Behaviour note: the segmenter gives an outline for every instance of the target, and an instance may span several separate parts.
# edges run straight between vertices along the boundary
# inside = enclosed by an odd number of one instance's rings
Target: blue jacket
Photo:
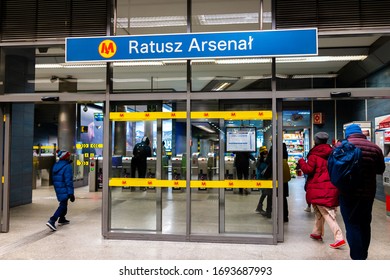
[[[69,195],[74,194],[73,177],[73,173],[71,163],[71,161],[67,160],[60,160],[54,164],[52,172],[53,183],[57,198],[58,201],[62,201],[68,199]]]

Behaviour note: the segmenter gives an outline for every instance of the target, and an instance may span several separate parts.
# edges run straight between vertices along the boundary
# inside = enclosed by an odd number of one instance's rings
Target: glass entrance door
[[[242,104],[238,107],[223,105],[221,111],[205,110],[195,110],[174,111],[175,105],[166,110],[159,104],[157,110],[151,111],[149,106],[130,105],[111,106],[110,119],[110,127],[112,141],[109,178],[109,235],[114,236],[119,234],[128,238],[141,238],[149,234],[151,239],[205,241],[220,240],[224,238],[238,242],[246,242],[275,243],[275,220],[270,216],[264,216],[256,210],[262,193],[271,190],[270,195],[273,201],[272,189],[275,185],[271,177],[265,179],[259,178],[256,163],[259,157],[260,148],[270,146],[269,138],[272,133],[272,112],[270,108],[270,101],[257,101],[258,104]],[[127,148],[121,150],[116,147],[122,140]],[[265,199],[263,209],[268,205]],[[139,159],[141,154],[144,160]]]

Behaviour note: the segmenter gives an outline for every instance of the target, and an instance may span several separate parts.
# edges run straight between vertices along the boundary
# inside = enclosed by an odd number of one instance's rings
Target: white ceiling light
[[[235,13],[231,14],[223,14],[203,15],[199,15],[198,18],[200,25],[216,25],[237,24],[255,24],[259,22],[259,17],[258,13]]]
[[[215,63],[218,64],[249,64],[266,63],[270,63],[272,62],[271,58],[246,58],[242,59],[225,59],[215,60]]]
[[[368,57],[366,56],[368,55],[355,55],[351,56],[322,56],[302,57],[292,57],[276,58],[276,62],[279,63],[288,63],[307,62],[332,62],[353,61],[359,61],[363,60]]]
[[[50,69],[69,68],[101,68],[106,67],[106,64],[105,63],[87,64],[84,63],[82,64],[61,63],[52,63],[50,64],[36,64],[35,67],[37,69]]]
[[[157,27],[180,26],[185,26],[187,25],[187,21],[185,16],[162,16],[160,17],[136,17],[130,18],[130,28],[138,28]],[[119,28],[119,23],[118,26]]]
[[[312,75],[308,74],[310,75],[294,75],[290,78],[295,79],[300,79],[317,78],[335,78],[339,75],[335,74],[310,74]]]
[[[162,66],[164,65],[162,61],[125,61],[123,62],[114,62],[113,65],[114,67],[118,67],[135,66]]]
[[[276,58],[276,63],[294,63],[317,62],[338,62],[361,61],[368,57],[365,55],[354,55],[352,56],[322,56],[300,57],[286,57]],[[206,59],[192,60],[192,64],[214,64],[223,65],[246,64],[253,64],[272,63],[272,58],[243,58],[237,59],[231,58],[233,59],[222,59],[214,60]],[[36,64],[35,69],[50,69],[73,68],[102,68],[106,67],[106,63],[53,63],[49,64]],[[114,67],[141,66],[157,66],[185,64],[187,60],[181,60],[161,61],[155,60],[153,61],[131,61],[115,62],[113,63]]]
[[[195,127],[196,127],[210,133],[215,133],[215,131],[208,127],[204,125],[195,125]]]

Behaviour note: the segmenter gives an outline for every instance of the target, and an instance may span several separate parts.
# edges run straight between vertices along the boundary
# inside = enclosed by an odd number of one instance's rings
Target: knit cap
[[[57,155],[60,161],[61,160],[65,160],[69,159],[71,154],[67,151],[63,150],[57,150]]]
[[[314,140],[315,144],[323,144],[327,143],[327,141],[329,137],[329,135],[325,132],[319,132],[314,135]]]
[[[345,138],[347,138],[352,134],[362,134],[362,131],[360,126],[356,124],[352,124],[348,126],[347,127],[345,131]]]

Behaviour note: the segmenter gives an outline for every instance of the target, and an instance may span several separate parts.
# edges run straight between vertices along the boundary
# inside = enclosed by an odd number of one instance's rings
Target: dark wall
[[[12,105],[11,122],[12,130],[11,134],[10,179],[10,207],[32,203],[32,191],[33,157],[32,145],[33,147],[34,121],[34,104],[22,104],[16,103]]]
[[[32,203],[32,196],[33,152],[34,120],[34,104],[15,103],[12,105],[11,118],[11,144],[10,167],[10,207]],[[28,83],[34,76],[35,69],[34,60],[35,56],[34,49],[25,49],[7,50],[5,57],[5,69],[6,77],[4,87],[6,92],[19,93],[34,92],[34,87],[32,83]]]

